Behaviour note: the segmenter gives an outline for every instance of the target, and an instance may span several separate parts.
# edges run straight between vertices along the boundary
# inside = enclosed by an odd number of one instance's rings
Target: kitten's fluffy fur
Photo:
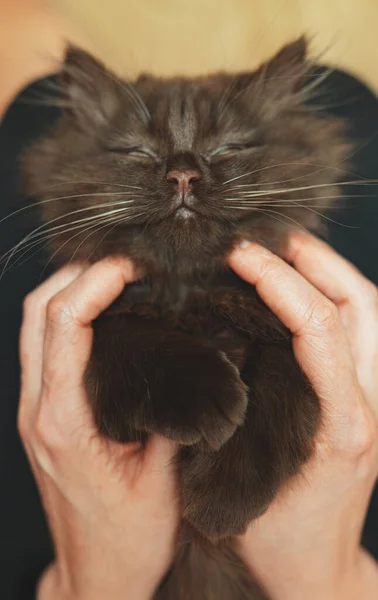
[[[231,273],[225,265],[226,256],[240,239],[256,240],[278,253],[295,222],[313,231],[319,227],[319,214],[337,195],[338,165],[346,153],[341,124],[307,108],[305,84],[308,74],[304,38],[288,46],[256,72],[237,75],[218,74],[197,79],[140,77],[133,85],[117,79],[91,57],[75,49],[69,50],[61,79],[67,107],[51,132],[28,151],[23,162],[28,191],[39,197],[52,252],[58,266],[73,260],[94,262],[108,255],[129,255],[145,273],[145,280],[127,287],[122,296],[94,325],[94,346],[85,381],[100,433],[121,442],[144,438],[150,432],[162,433],[181,444],[177,465],[183,522],[177,559],[156,597],[174,600],[241,600],[264,598],[234,553],[232,537],[244,531],[248,523],[265,511],[281,487],[309,459],[321,417],[318,400],[294,358],[289,333],[261,301],[254,290]]]

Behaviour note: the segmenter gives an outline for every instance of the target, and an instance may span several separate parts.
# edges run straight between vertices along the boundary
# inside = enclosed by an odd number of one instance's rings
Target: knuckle
[[[49,436],[49,425],[44,417],[43,412],[44,411],[40,411],[34,425],[35,435],[39,442],[45,444],[46,440]]]
[[[107,256],[104,260],[104,263],[108,265],[117,269],[120,269],[120,267],[122,263],[122,259],[120,256],[114,255],[109,255],[111,256]]]
[[[352,427],[348,449],[350,454],[355,457],[359,458],[370,453],[375,443],[376,435],[377,434],[374,420],[365,415],[360,418],[358,424]]]
[[[34,434],[39,446],[43,447],[47,451],[53,456],[57,456],[63,454],[70,448],[70,427],[65,414],[60,409],[60,403],[56,396],[56,392],[49,391],[45,389],[42,394],[40,408],[37,415],[34,426]]]
[[[308,308],[306,318],[306,324],[317,331],[326,332],[333,332],[339,325],[339,314],[335,305],[326,298],[322,298],[312,303],[312,305]]]
[[[17,418],[17,429],[21,439],[25,442],[29,437],[29,429],[24,412],[23,410],[19,410]]]
[[[24,317],[34,313],[37,307],[37,300],[35,291],[33,291],[26,296],[23,301],[23,313]]]
[[[376,314],[378,314],[378,288],[372,283],[369,280],[364,287],[362,294],[364,305],[368,310],[372,311]]]
[[[36,420],[35,425],[35,435],[40,445],[52,451],[57,450],[61,447],[61,443],[60,436],[46,411],[42,409],[39,414]]]
[[[333,450],[349,459],[359,460],[366,456],[370,455],[372,449],[375,445],[377,436],[377,428],[375,420],[373,416],[365,406],[359,403],[359,405],[345,420],[342,435],[338,435],[334,441]]]
[[[269,254],[264,252],[264,257],[261,263],[260,268],[260,273],[262,278],[268,277],[272,275],[277,274],[281,272],[281,261],[274,255]]]
[[[52,417],[50,408],[51,404],[51,396],[49,392],[44,389],[41,398],[40,408],[37,415],[34,426],[35,435],[39,443],[45,447],[54,447],[57,436],[56,435],[56,428]]]
[[[108,272],[112,272],[114,277],[118,278],[120,281],[124,281],[124,272],[126,263],[126,259],[123,257],[115,255],[106,257],[103,261],[103,263],[106,267]]]
[[[47,312],[46,312],[48,324],[60,327],[68,324],[73,321],[73,313],[72,309],[69,305],[64,298],[59,295],[53,298],[48,302],[47,307]]]

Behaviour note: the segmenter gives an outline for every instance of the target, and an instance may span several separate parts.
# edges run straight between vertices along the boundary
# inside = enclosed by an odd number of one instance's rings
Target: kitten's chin
[[[183,206],[182,206],[174,213],[174,217],[175,219],[183,222],[187,222],[196,218],[197,215],[196,215],[194,211],[187,207]]]

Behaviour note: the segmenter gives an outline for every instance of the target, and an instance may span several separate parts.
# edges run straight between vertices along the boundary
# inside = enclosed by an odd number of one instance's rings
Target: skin
[[[325,417],[315,445],[314,456],[301,475],[290,482],[264,516],[252,524],[239,541],[240,552],[273,600],[353,600],[377,598],[378,567],[360,547],[361,530],[378,469],[378,374],[378,290],[353,267],[323,243],[307,235],[292,235],[285,257],[295,268],[256,244],[243,244],[229,257],[230,266],[242,277],[255,286],[263,299],[292,332],[295,355],[319,395]],[[176,448],[164,440],[153,437],[145,451],[136,446],[122,447],[98,439],[87,406],[82,380],[91,345],[92,334],[90,324],[120,292],[125,284],[136,277],[129,262],[112,258],[86,269],[72,266],[60,271],[27,298],[21,338],[22,382],[19,427],[41,494],[55,543],[57,560],[40,581],[39,600],[118,598],[148,599],[169,565],[178,517],[171,460]]]
[[[178,515],[171,461],[175,451],[173,444],[161,438],[152,437],[145,451],[136,445],[120,446],[99,438],[95,429],[82,382],[91,347],[92,334],[91,323],[120,293],[125,284],[136,279],[130,262],[114,259],[102,261],[86,270],[77,266],[65,267],[26,298],[21,339],[22,386],[19,416],[19,429],[40,491],[55,545],[56,563],[43,575],[38,592],[38,600],[95,600],[104,598],[142,600],[149,599],[170,564]]]
[[[230,264],[241,277],[255,285],[260,296],[293,333],[293,345],[296,357],[315,389],[321,401],[324,415],[323,424],[316,441],[314,457],[299,477],[290,482],[264,516],[250,526],[245,536],[240,539],[240,551],[273,600],[319,600],[354,600],[376,598],[378,591],[378,570],[376,564],[360,547],[361,532],[368,504],[378,473],[378,300],[377,288],[352,266],[322,242],[310,236],[297,234],[291,237],[285,257],[296,270],[266,250],[252,244],[236,250],[230,258]]]

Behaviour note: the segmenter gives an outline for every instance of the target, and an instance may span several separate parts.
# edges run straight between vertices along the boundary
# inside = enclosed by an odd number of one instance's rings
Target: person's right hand
[[[136,277],[129,261],[118,259],[107,259],[87,268],[71,265],[58,272],[26,298],[21,338],[22,385],[19,415],[19,428],[40,492],[49,523],[56,551],[56,561],[43,577],[39,587],[38,600],[149,600],[172,559],[178,515],[172,459],[176,450],[174,444],[162,438],[152,437],[144,450],[138,444],[120,445],[98,436],[82,380],[90,354],[92,338],[91,322],[120,294],[125,285]]]
[[[240,543],[242,555],[273,600],[370,600],[378,598],[378,566],[360,547],[360,538],[369,500],[378,474],[378,294],[375,286],[324,243],[308,235],[292,235],[285,257],[295,268],[256,244],[248,244],[237,249],[230,258],[230,265],[244,279],[254,285],[262,299],[292,332],[295,356],[318,394],[323,412],[323,423],[316,441],[313,459],[304,468],[302,474],[289,482],[266,513],[250,526]]]

